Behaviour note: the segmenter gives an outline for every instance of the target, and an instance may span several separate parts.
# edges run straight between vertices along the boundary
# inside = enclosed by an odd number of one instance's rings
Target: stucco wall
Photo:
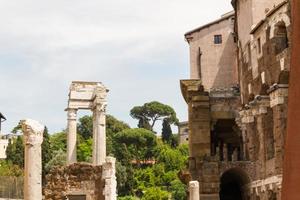
[[[209,90],[213,88],[229,88],[237,83],[236,63],[235,61],[236,45],[234,41],[233,29],[234,23],[234,17],[232,14],[231,17],[227,17],[220,21],[204,28],[198,31],[193,32],[188,36],[192,39],[189,39],[190,51],[190,78],[193,79],[199,78],[198,71],[199,47],[202,53],[201,60],[201,79],[204,86],[205,90]],[[214,44],[214,35],[222,35],[222,44]]]

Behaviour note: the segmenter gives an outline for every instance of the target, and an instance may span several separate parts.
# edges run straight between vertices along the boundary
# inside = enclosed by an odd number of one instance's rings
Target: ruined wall
[[[88,164],[76,163],[69,166],[56,168],[51,171],[47,177],[47,185],[44,192],[46,200],[61,200],[65,199],[70,195],[86,195],[86,200],[104,200],[103,190],[105,182],[102,178],[102,166],[95,166]]]
[[[290,54],[290,46],[289,42],[290,34],[290,21],[288,18],[288,5],[284,4],[275,12],[267,17],[263,23],[253,31],[251,42],[249,44],[250,52],[251,56],[248,61],[243,57],[239,57],[240,84],[243,104],[248,104],[257,95],[268,95],[268,89],[274,84],[288,84],[288,78]]]
[[[189,131],[188,122],[180,122],[178,125],[178,130],[179,144],[188,144],[189,138]]]

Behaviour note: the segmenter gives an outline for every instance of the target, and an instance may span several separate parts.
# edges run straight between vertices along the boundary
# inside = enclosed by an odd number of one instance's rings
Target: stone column
[[[189,184],[189,200],[200,200],[199,186],[199,182],[197,181],[190,181]]]
[[[102,103],[104,104],[96,105],[93,111],[93,164],[96,165],[101,165],[105,162],[106,154],[106,107],[106,103]]]
[[[23,134],[24,134],[25,156],[24,163],[25,161],[25,166],[24,189],[24,200],[42,200],[42,166],[41,149],[41,145],[43,141],[44,126],[38,122],[30,119],[25,120],[21,121]]]
[[[76,146],[77,140],[77,109],[73,109],[69,108],[67,110],[68,114],[66,115],[68,115],[67,140],[67,164],[69,165],[77,162]]]
[[[105,200],[116,200],[117,198],[117,184],[116,177],[115,172],[116,174],[115,165],[116,159],[112,157],[108,157],[105,160],[105,164],[104,162],[102,166],[103,166],[102,176],[104,180],[105,184],[103,194],[105,196]]]

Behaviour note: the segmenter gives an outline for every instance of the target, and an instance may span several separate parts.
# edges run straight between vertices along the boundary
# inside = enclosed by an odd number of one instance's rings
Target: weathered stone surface
[[[45,127],[38,122],[30,119],[21,120],[22,130],[24,134],[25,156],[24,163],[25,161],[25,169],[24,174],[25,172],[24,185],[24,199],[29,200],[33,200],[42,199],[42,176],[41,178],[42,170],[41,145],[43,141],[43,133]]]
[[[106,136],[105,132],[106,116],[106,109],[107,103],[106,98],[108,90],[102,83],[98,82],[85,82],[75,81],[71,83],[69,94],[68,107],[66,110],[68,113],[68,123],[67,132],[68,136],[67,155],[67,164],[76,163],[76,140],[77,132],[76,134],[77,126],[77,109],[88,109],[93,111],[93,164],[97,165],[101,165],[105,162],[106,154]]]
[[[219,194],[223,195],[222,199],[241,199],[237,196],[231,196],[229,188],[234,189],[230,182],[240,185],[239,189],[243,194],[234,193],[237,195],[242,195],[242,199],[258,199],[262,200],[273,199],[280,199],[282,167],[287,119],[287,103],[289,74],[290,44],[290,27],[289,6],[286,0],[255,0],[251,1],[233,0],[232,2],[236,12],[235,16],[236,32],[233,36],[236,42],[231,48],[237,48],[237,52],[228,51],[224,52],[222,46],[207,45],[215,35],[220,34],[225,37],[229,37],[223,30],[232,28],[228,21],[218,20],[207,25],[194,30],[185,35],[190,46],[191,68],[191,80],[181,80],[181,86],[182,94],[188,105],[189,119],[189,145],[190,149],[189,168],[192,179],[200,182],[200,195],[202,199],[216,200],[220,198]],[[234,61],[236,58],[238,66],[239,86],[229,85],[238,81],[232,77],[228,82],[229,72],[232,76],[234,64],[225,66],[228,60]],[[223,74],[222,69],[226,69],[227,75]],[[229,171],[229,172],[222,181],[222,176]],[[227,58],[219,57],[219,52]],[[215,69],[219,69],[218,74],[215,74]]]
[[[47,183],[46,187],[44,191],[46,200],[59,200],[66,199],[67,196],[77,194],[86,195],[86,200],[105,200],[103,193],[104,181],[102,178],[102,166],[94,166],[90,164],[84,163],[75,163],[65,167],[59,167],[51,170],[47,178]]]
[[[192,181],[190,182],[189,183],[189,200],[200,200],[199,191],[199,182],[197,181]]]

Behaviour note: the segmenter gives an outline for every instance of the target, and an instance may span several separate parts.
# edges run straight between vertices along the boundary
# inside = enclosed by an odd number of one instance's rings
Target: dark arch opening
[[[220,194],[220,200],[247,200],[248,196],[247,191],[245,187],[250,181],[248,175],[242,170],[238,168],[235,168],[225,171],[221,177],[220,191],[219,196]]]
[[[280,22],[278,22],[275,26],[274,34],[275,40],[275,50],[276,54],[278,54],[282,52],[285,49],[289,47],[289,43],[288,38],[287,28],[284,22],[282,21]]]

